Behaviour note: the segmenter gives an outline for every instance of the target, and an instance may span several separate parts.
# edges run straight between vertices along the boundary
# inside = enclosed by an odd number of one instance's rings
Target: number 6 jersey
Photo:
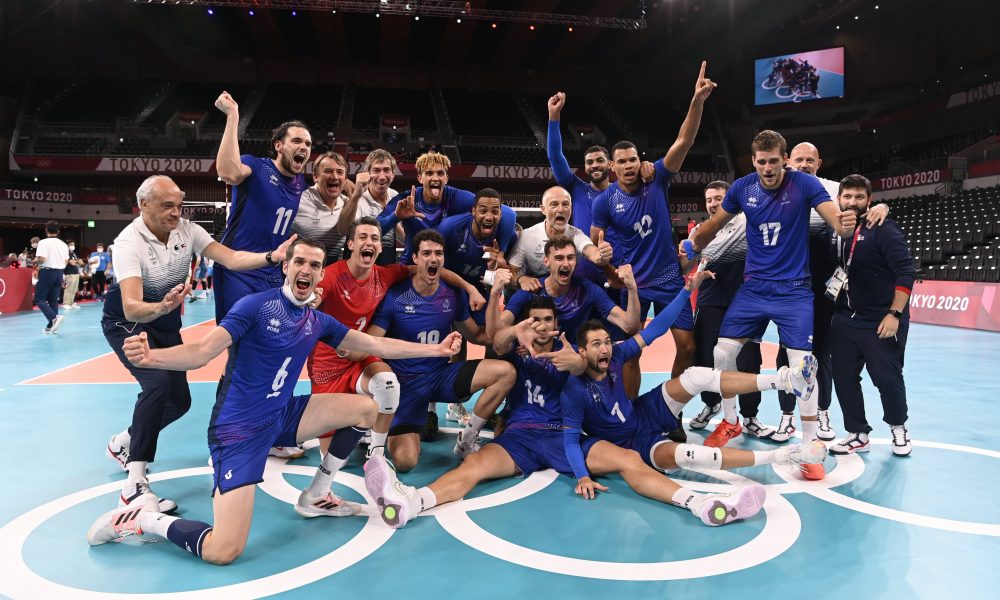
[[[350,330],[331,317],[306,306],[298,307],[285,297],[282,288],[275,289],[246,296],[238,301],[219,324],[232,336],[233,344],[229,350],[233,368],[219,390],[208,429],[209,443],[223,445],[251,437],[273,422],[265,417],[285,407],[289,401],[307,358],[318,340],[336,347]]]

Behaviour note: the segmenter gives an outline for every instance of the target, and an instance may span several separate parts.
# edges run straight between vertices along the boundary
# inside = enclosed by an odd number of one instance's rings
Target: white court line
[[[114,355],[113,350],[99,355],[88,358],[66,366],[32,377],[15,384],[16,386],[25,385],[59,385],[61,384],[39,383],[29,383],[34,380],[64,371],[65,370],[76,367],[92,360],[98,359],[110,355]],[[208,323],[214,322],[214,318],[182,328],[181,331],[195,327],[202,326]],[[116,382],[119,383],[130,383],[134,384],[136,382]]]

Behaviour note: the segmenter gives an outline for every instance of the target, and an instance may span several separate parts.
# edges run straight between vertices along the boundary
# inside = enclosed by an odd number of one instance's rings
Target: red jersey
[[[365,331],[372,319],[377,308],[392,286],[410,277],[409,267],[399,264],[384,266],[375,264],[366,280],[357,280],[352,276],[345,260],[340,260],[326,267],[322,281],[316,286],[323,289],[323,301],[318,308],[352,330]],[[354,363],[337,355],[335,350],[323,342],[318,342],[308,362],[309,378],[315,383],[325,383],[336,378],[344,371],[352,367]]]

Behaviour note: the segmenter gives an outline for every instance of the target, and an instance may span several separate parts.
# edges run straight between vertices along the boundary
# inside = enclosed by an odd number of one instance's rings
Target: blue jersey
[[[452,332],[453,323],[467,321],[470,317],[468,298],[465,292],[441,282],[435,292],[429,296],[421,296],[413,287],[411,279],[391,287],[374,316],[372,324],[384,329],[387,337],[423,344],[437,344]],[[429,357],[427,358],[391,359],[386,360],[400,380],[413,379],[429,372],[446,366],[450,359],[445,357]]]
[[[405,234],[404,250],[399,262],[412,265],[412,255],[413,251],[411,241],[418,232],[425,229],[438,229],[444,219],[451,216],[467,214],[471,215],[476,195],[471,192],[445,185],[442,191],[442,200],[438,203],[432,203],[425,200],[423,194],[423,187],[417,187],[414,193],[414,204],[416,211],[424,214],[425,218],[410,218],[403,220],[402,224]],[[501,206],[502,218],[497,229],[498,240],[501,247],[508,247],[515,235],[516,212],[507,205]],[[383,232],[391,231],[398,221],[395,216],[395,210],[400,200],[408,198],[408,194],[398,194],[387,205],[378,218]]]
[[[333,347],[339,346],[349,330],[330,316],[307,307],[297,307],[286,298],[279,288],[242,297],[219,324],[231,334],[233,344],[229,351],[232,368],[219,391],[209,426],[209,444],[226,444],[261,433],[254,428],[260,423],[270,423],[265,417],[283,409],[291,399],[296,382],[309,355],[319,340]]]
[[[665,168],[662,159],[655,162],[655,180],[649,183],[641,183],[635,195],[625,192],[616,182],[595,199],[593,206],[593,226],[614,232],[614,243],[621,251],[621,264],[631,264],[638,288],[653,288],[666,289],[683,287],[673,236],[667,191],[673,174]]]
[[[305,176],[301,174],[288,177],[282,174],[271,159],[242,154],[241,163],[250,167],[253,172],[241,184],[232,188],[231,208],[221,243],[234,250],[254,252],[265,252],[275,249],[290,236],[292,223],[298,210],[301,195],[307,187]],[[279,265],[269,265],[243,273],[265,278],[277,283],[284,279]]]
[[[808,235],[809,231],[810,209],[831,200],[828,192],[816,176],[786,169],[781,185],[775,190],[765,190],[756,172],[737,179],[726,193],[721,207],[732,215],[744,211],[747,221],[746,229],[747,249],[745,279],[782,280],[803,280],[809,277],[808,263],[809,255]]]
[[[482,287],[481,280],[487,268],[487,260],[483,258],[485,247],[492,247],[493,242],[497,240],[498,229],[494,229],[494,233],[484,240],[480,240],[472,231],[473,215],[469,213],[445,218],[441,223],[438,230],[445,239],[445,267],[456,273],[466,281],[477,287]],[[512,236],[506,246],[498,242],[498,246],[508,256],[517,236]]]
[[[623,342],[614,346],[606,377],[600,381],[595,381],[585,374],[569,377],[563,391],[562,400],[563,422],[566,427],[585,431],[589,435],[620,445],[631,439],[638,423],[634,415],[633,401],[626,395],[622,371],[624,363],[639,355],[640,347],[634,338],[630,338]]]
[[[518,423],[531,424],[544,424],[554,428],[562,426],[562,411],[560,407],[560,396],[565,383],[569,376],[568,372],[560,372],[548,359],[538,359],[527,356],[522,356],[515,350],[503,356],[503,359],[513,364],[516,372],[516,382],[507,394],[507,406],[509,413],[507,420],[508,427]],[[557,338],[553,345],[552,351],[559,351],[563,346]]]
[[[98,264],[93,270],[97,272],[105,271],[109,264],[110,258],[108,252],[98,252],[94,251],[96,252],[91,253],[89,257],[88,262],[92,262],[95,257],[98,259]]]
[[[616,305],[603,290],[591,281],[573,276],[570,280],[567,292],[561,296],[552,298],[556,306],[556,315],[560,330],[571,340],[575,339],[579,327],[589,319],[594,318],[606,319]],[[519,290],[512,295],[505,308],[513,314],[516,320],[520,320],[523,308],[536,294]],[[541,286],[540,294],[544,296],[549,296],[545,286],[546,277],[538,280]]]

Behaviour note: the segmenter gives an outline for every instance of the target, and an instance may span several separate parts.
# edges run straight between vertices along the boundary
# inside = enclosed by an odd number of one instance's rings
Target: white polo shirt
[[[327,264],[335,261],[341,258],[346,236],[337,233],[337,224],[347,197],[340,194],[332,209],[327,205],[318,191],[318,187],[314,185],[301,193],[298,211],[292,225],[292,231],[296,233],[302,238],[321,242],[326,246]]]
[[[61,240],[57,237],[48,237],[39,241],[36,251],[36,257],[43,257],[47,260],[39,265],[40,268],[49,269],[64,270],[69,259],[69,253],[68,246]]]
[[[141,277],[144,302],[160,302],[171,289],[180,284],[186,283],[191,275],[192,255],[199,254],[214,241],[204,228],[185,219],[180,219],[179,225],[170,234],[166,244],[159,241],[139,216],[121,232],[115,240],[112,260],[116,281],[120,282],[133,277]],[[104,306],[104,319],[114,322],[126,320],[123,309],[120,287],[117,283],[109,291]],[[179,308],[147,324],[162,331],[178,331],[180,327],[180,312]]]
[[[510,256],[507,260],[510,265],[520,268],[522,274],[533,277],[540,277],[549,275],[549,270],[544,263],[544,247],[549,239],[545,230],[545,222],[543,221],[522,231]],[[583,249],[592,244],[591,239],[579,229],[571,225],[567,225],[564,235],[572,240],[577,251],[578,261],[582,259]]]
[[[356,220],[366,216],[378,217],[384,211],[385,207],[381,204],[371,195],[370,191],[366,188],[358,202],[354,219]],[[394,230],[383,232],[382,241],[383,248],[394,248],[395,243]],[[387,201],[387,205],[398,193],[395,189],[389,188],[386,193]]]

